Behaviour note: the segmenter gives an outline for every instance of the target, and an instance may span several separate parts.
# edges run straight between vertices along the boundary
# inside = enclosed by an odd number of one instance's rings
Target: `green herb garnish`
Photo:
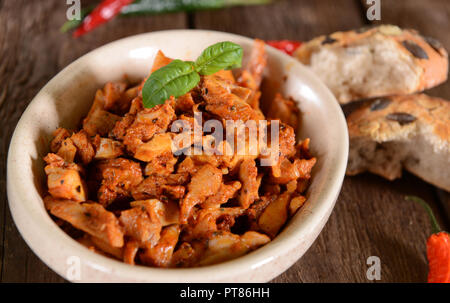
[[[200,81],[200,75],[211,75],[223,69],[228,69],[240,67],[242,62],[243,52],[242,48],[237,44],[230,42],[220,42],[206,48],[195,62],[188,61],[176,60],[161,68],[152,73],[143,86],[142,93],[144,107],[150,108],[163,103],[172,96],[177,97],[184,95],[195,87]]]
[[[237,68],[241,67],[243,52],[242,47],[236,44],[229,42],[221,42],[211,46],[204,50],[202,54],[198,57],[195,63],[195,68],[197,72],[203,75],[208,75],[213,74],[221,70],[226,69]]]
[[[182,95],[188,92],[196,86],[200,80],[200,76],[194,69],[194,64],[191,62],[187,62],[179,60],[174,60],[169,64],[159,69],[152,73],[145,83],[142,90],[143,102],[145,108],[150,108],[163,103],[172,96],[177,97]]]

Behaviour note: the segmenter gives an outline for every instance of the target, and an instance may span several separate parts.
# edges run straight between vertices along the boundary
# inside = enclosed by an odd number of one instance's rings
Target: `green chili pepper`
[[[122,15],[158,14],[180,12],[182,11],[187,12],[201,10],[217,9],[231,6],[248,5],[257,5],[270,3],[273,0],[138,0],[133,3],[123,8],[121,12]]]
[[[181,12],[190,12],[200,10],[207,10],[218,9],[233,6],[258,5],[269,4],[275,0],[137,0],[132,3],[127,5],[121,9],[120,15],[125,16],[141,15],[150,14],[150,15],[159,14]],[[93,5],[81,10],[81,20],[70,20],[64,23],[60,30],[62,32],[66,32],[80,26],[87,15],[89,15],[97,6]]]

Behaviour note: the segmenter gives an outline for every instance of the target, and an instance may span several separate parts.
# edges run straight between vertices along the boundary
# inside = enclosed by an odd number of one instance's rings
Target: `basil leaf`
[[[195,63],[195,67],[196,71],[203,75],[210,75],[215,73],[223,69],[239,68],[241,66],[243,54],[243,50],[241,46],[231,42],[220,42],[206,48],[202,53],[197,59]]]
[[[194,69],[194,65],[193,62],[187,62],[179,60],[175,60],[152,73],[145,83],[142,90],[142,94],[144,107],[149,108],[153,107],[159,104],[163,104],[171,96],[178,97],[185,94],[195,87],[200,82],[200,77]]]
[[[205,49],[195,63],[176,60],[152,73],[145,83],[142,91],[143,103],[145,108],[150,108],[163,103],[172,96],[177,97],[185,94],[194,88],[200,81],[200,75],[209,75],[217,72],[223,69],[228,69],[241,67],[243,52],[242,48],[237,44],[230,42],[219,42]]]

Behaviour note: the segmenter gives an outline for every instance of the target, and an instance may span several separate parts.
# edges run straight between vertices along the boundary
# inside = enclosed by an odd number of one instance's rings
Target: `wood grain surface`
[[[60,33],[59,28],[64,21],[67,7],[64,0],[0,0],[0,241],[0,282],[64,282],[65,280],[53,272],[35,256],[22,239],[15,226],[8,209],[6,193],[6,159],[9,142],[17,121],[29,102],[45,84],[64,67],[82,55],[104,44],[130,35],[166,29],[191,28],[219,30],[264,39],[284,39],[307,40],[317,35],[360,27],[368,23],[365,10],[365,0],[322,0],[318,1],[296,0],[278,1],[272,5],[257,7],[242,7],[185,14],[181,13],[161,16],[148,16],[128,18],[117,18],[76,41],[70,35]],[[449,228],[450,202],[449,193],[438,190],[406,172],[402,179],[392,182],[367,174],[345,179],[337,204],[323,231],[309,250],[297,263],[272,282],[366,282],[367,260],[368,256],[378,256],[381,261],[381,282],[426,282],[427,269],[425,241],[431,230],[428,217],[420,207],[404,200],[405,195],[417,195],[427,200],[433,207],[444,227]],[[446,0],[382,0],[382,23],[390,23],[417,29],[425,34],[438,38],[450,50],[450,38],[446,32],[450,22],[450,3]],[[430,94],[450,99],[450,83],[430,90]]]

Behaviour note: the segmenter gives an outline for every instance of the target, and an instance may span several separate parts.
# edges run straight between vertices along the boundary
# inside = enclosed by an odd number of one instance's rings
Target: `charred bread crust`
[[[395,147],[401,150],[401,144],[407,143],[415,145],[415,140],[423,140],[431,146],[429,155],[420,155],[424,157],[440,157],[433,169],[435,174],[446,175],[450,168],[450,102],[442,99],[421,94],[375,98],[350,114],[347,119],[350,141],[350,148],[356,148],[351,145],[359,140],[366,140],[363,142],[375,142],[379,144],[390,142],[401,142]],[[429,182],[450,192],[450,180],[440,180],[423,174],[415,168],[410,168],[406,165],[402,165],[408,170]],[[347,175],[354,175],[365,170],[374,171],[362,165],[356,167],[349,164]],[[400,176],[395,172],[383,171],[375,169],[376,173],[388,179],[394,179]],[[420,153],[425,153],[418,146],[413,152],[415,158]],[[353,160],[350,156],[349,163]]]
[[[346,48],[358,44],[358,42],[372,36],[377,36],[383,39],[389,39],[393,40],[397,43],[397,47],[407,56],[411,57],[416,66],[421,67],[420,81],[413,91],[399,91],[394,94],[401,94],[419,92],[437,85],[447,80],[448,70],[448,53],[440,42],[430,37],[421,36],[417,31],[410,29],[402,29],[393,25],[381,25],[374,27],[369,27],[343,32],[336,32],[332,34],[320,36],[308,42],[301,45],[294,55],[297,58],[303,63],[309,65],[312,54],[322,48]],[[362,96],[364,98],[375,97],[377,96]]]

